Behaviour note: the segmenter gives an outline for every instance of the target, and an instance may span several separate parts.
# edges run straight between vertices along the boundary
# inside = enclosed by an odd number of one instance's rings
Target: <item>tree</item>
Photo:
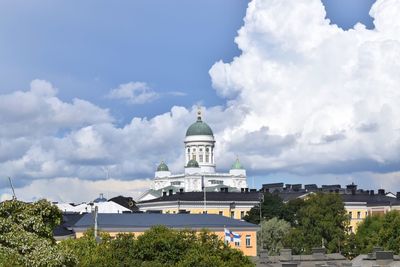
[[[346,241],[346,235],[348,231],[349,219],[340,196],[337,194],[329,194],[317,193],[308,198],[298,212],[298,225],[288,236],[285,242],[285,244],[291,247],[295,253],[310,253],[313,247],[319,247],[322,245],[326,247],[328,252],[338,252],[341,246]]]
[[[52,235],[53,228],[61,223],[61,213],[58,209],[46,200],[40,200],[34,203],[26,203],[15,200],[0,202],[0,250],[1,260],[6,267],[9,262],[14,266],[73,266],[75,263],[75,258],[60,251],[56,245]]]
[[[289,222],[293,226],[298,225],[298,212],[304,204],[303,199],[294,199],[284,203],[278,194],[266,192],[264,196],[263,200],[261,204],[261,216],[262,220],[269,220],[275,217]],[[256,224],[260,224],[260,205],[254,207],[248,212],[244,218],[247,221]]]
[[[261,230],[257,234],[258,247],[263,248],[267,250],[269,255],[275,255],[279,254],[280,249],[284,248],[283,241],[290,232],[291,228],[291,224],[285,221],[286,220],[281,220],[277,218],[273,218],[267,221],[263,221],[261,224]]]
[[[397,254],[400,253],[400,212],[396,211],[392,211],[382,215],[368,216],[364,221],[360,223],[357,229],[355,236],[355,244],[356,251],[354,252],[358,254],[363,253],[370,253],[373,249],[373,248],[378,246],[383,248],[387,250],[391,250]]]
[[[77,257],[79,266],[139,266],[143,267],[148,266],[177,266],[181,267],[190,266],[254,266],[249,258],[245,257],[241,251],[231,248],[223,243],[217,235],[204,231],[199,233],[189,230],[172,230],[163,226],[158,226],[152,228],[136,238],[132,235],[128,234],[119,234],[113,239],[107,234],[101,232],[102,240],[101,244],[97,244],[93,236],[93,230],[88,231],[82,238],[74,240],[73,239],[62,241],[59,246],[65,251],[71,253]]]

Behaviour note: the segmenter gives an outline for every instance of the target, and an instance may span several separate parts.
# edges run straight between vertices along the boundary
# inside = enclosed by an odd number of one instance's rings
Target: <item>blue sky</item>
[[[82,195],[77,188],[83,188],[92,194],[98,194],[107,168],[113,180],[106,185],[115,192],[137,192],[147,189],[155,168],[164,159],[174,173],[183,171],[183,134],[195,117],[196,105],[202,105],[205,119],[213,129],[217,140],[217,169],[227,171],[237,154],[247,169],[251,185],[254,177],[256,186],[268,182],[281,181],[291,183],[358,183],[365,187],[400,188],[400,139],[397,132],[400,128],[399,87],[400,68],[396,60],[400,50],[400,28],[395,15],[400,6],[397,0],[316,0],[215,0],[185,1],[181,0],[111,1],[0,1],[0,171],[14,178],[19,191],[38,198],[54,191],[53,199],[78,199]],[[8,192],[7,182],[0,179],[0,195]],[[74,189],[64,192],[55,189],[67,186]]]
[[[102,107],[109,108],[114,116],[122,123],[126,123],[134,116],[151,117],[167,111],[174,105],[189,107],[194,104],[201,103],[206,106],[224,105],[225,99],[218,96],[212,87],[208,71],[214,63],[220,59],[226,62],[241,54],[234,41],[238,29],[242,26],[248,2],[244,0],[211,0],[193,1],[171,0],[121,1],[117,4],[111,1],[86,1],[77,3],[69,1],[0,1],[0,71],[2,75],[0,82],[0,92],[4,93],[24,89],[30,81],[37,78],[51,81],[59,91],[58,96],[66,101],[76,98],[88,100]],[[369,28],[373,27],[372,18],[367,14],[374,0],[324,0],[328,18],[345,29],[353,27],[356,22],[362,22]],[[145,105],[130,105],[105,98],[109,90],[131,81],[145,82],[157,92],[165,93],[178,91],[186,94],[181,96],[167,95],[156,101]]]

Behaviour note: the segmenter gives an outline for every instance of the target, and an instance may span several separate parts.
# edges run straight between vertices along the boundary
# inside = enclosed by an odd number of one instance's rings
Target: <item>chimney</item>
[[[244,188],[241,188],[241,189],[242,194],[245,190]]]
[[[170,196],[173,195],[173,190],[171,189],[170,188],[169,193]]]
[[[397,192],[396,195],[396,197],[399,201],[400,199],[400,192]]]
[[[224,188],[221,187],[220,190],[220,192],[224,192]]]
[[[371,196],[374,195],[374,190],[370,190],[370,194]]]
[[[383,189],[379,189],[378,192],[379,195],[385,195],[385,190]]]
[[[162,192],[162,196],[165,197],[163,196],[167,196],[167,192],[163,191],[165,192]]]
[[[249,188],[245,188],[245,192],[248,193],[249,192]]]
[[[183,188],[180,188],[179,191],[181,194],[185,191],[184,190]]]

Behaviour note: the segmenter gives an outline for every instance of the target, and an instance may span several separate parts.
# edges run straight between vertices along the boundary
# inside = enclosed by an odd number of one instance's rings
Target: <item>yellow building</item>
[[[113,236],[119,233],[132,233],[136,236],[143,234],[147,230],[156,225],[163,225],[170,228],[179,230],[184,229],[188,229],[198,231],[206,229],[220,237],[223,242],[225,239],[225,228],[237,233],[240,235],[240,242],[229,242],[229,245],[242,251],[247,256],[256,256],[257,252],[257,234],[258,226],[250,223],[217,215],[205,214],[170,214],[129,213],[125,214],[98,214],[98,230],[106,232]],[[80,238],[87,229],[94,226],[93,214],[85,214],[81,219],[74,224],[71,228],[75,233],[76,238]]]
[[[244,192],[183,192],[174,194],[166,195],[162,197],[137,203],[137,207],[142,211],[147,212],[158,212],[166,214],[188,213],[193,214],[200,214],[204,213],[211,214],[216,214],[232,218],[241,220],[252,207],[259,205],[263,193],[244,190]]]
[[[400,196],[398,193],[397,197],[391,197],[386,195],[384,190],[380,189],[376,195],[373,190],[367,191],[361,193],[347,194],[341,195],[342,199],[344,203],[350,219],[350,231],[355,232],[357,230],[359,223],[363,221],[367,216],[372,215],[381,215],[393,210],[400,210]]]

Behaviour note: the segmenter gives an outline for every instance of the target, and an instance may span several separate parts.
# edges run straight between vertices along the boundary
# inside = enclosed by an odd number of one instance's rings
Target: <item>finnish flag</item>
[[[225,241],[232,242],[240,242],[241,235],[237,233],[231,231],[225,228],[224,227],[225,237]]]

